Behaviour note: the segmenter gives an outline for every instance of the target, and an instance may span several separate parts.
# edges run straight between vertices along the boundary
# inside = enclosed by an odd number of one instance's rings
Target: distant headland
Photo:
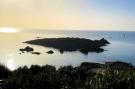
[[[95,52],[99,53],[104,51],[105,50],[101,47],[108,45],[106,44],[110,44],[110,42],[109,42],[105,39],[103,38],[99,40],[93,40],[82,38],[73,38],[67,37],[65,38],[49,38],[37,39],[24,42],[22,43],[26,43],[29,44],[42,46],[46,47],[50,47],[56,49],[60,51],[60,53],[63,53],[65,51],[79,51],[85,54],[87,54],[89,52]]]

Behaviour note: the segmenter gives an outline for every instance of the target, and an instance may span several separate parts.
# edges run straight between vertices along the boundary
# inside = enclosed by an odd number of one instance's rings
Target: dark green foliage
[[[47,65],[43,66],[33,65],[29,68],[25,66],[19,68],[14,71],[10,72],[10,76],[9,74],[2,78],[3,82],[1,83],[0,84],[0,88],[5,89],[135,89],[135,71],[133,70],[124,70],[106,69],[102,70],[102,69],[98,72],[99,71],[95,72],[91,69],[100,68],[104,65],[96,63],[92,63],[84,62],[86,63],[82,63],[80,66],[76,67],[70,66],[72,65],[67,66],[63,66],[57,69],[53,66]],[[6,66],[5,68],[7,69]],[[0,71],[2,71],[1,69]]]
[[[92,76],[92,80],[91,78],[87,78],[86,85],[87,88],[85,89],[135,89],[135,72],[133,71],[128,70],[130,71],[118,70],[106,69],[108,70],[106,70],[103,72],[96,74],[93,78]]]
[[[74,86],[74,79],[75,81],[74,72],[74,68],[71,66],[63,66],[65,67],[60,67],[58,70],[59,78],[62,88],[67,89],[65,88],[69,89],[72,89]]]
[[[92,68],[100,68],[104,66],[103,64],[95,63],[88,62],[84,62],[82,63],[81,63],[80,67],[83,67],[91,69]]]
[[[7,67],[2,64],[0,64],[0,79],[5,78],[6,78],[11,75],[11,72]]]
[[[39,65],[32,65],[30,68],[31,73],[34,75],[39,73],[43,70],[42,69]]]
[[[59,89],[57,75],[55,67],[47,65],[45,66],[39,67],[41,66],[35,65],[33,65],[29,68],[25,67],[27,66],[21,68],[21,67],[14,71],[13,72],[13,76],[9,77],[11,78],[5,79],[5,83],[6,89],[21,89],[19,88],[24,89]]]

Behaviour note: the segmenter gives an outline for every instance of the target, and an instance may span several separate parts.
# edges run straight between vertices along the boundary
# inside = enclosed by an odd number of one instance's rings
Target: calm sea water
[[[131,63],[135,65],[135,32],[125,32],[97,31],[48,31],[36,30],[32,30],[30,31],[23,31],[15,33],[0,33],[0,62],[5,64],[6,66],[12,70],[20,66],[24,66],[25,65],[29,66],[33,64],[43,65],[47,64],[54,65],[58,67],[64,65],[71,65],[76,66],[80,64],[82,62],[94,62],[103,63],[106,61],[122,61]],[[22,43],[23,42],[29,40],[36,39],[36,37],[46,38],[57,37],[75,37],[91,39],[96,40],[94,39],[99,39],[104,38],[108,40],[111,44],[107,45],[109,46],[102,47],[107,51],[105,51],[101,53],[97,53],[89,52],[88,55],[83,54],[77,51],[73,52],[64,52],[64,54],[60,54],[57,50],[50,48],[39,46],[34,45],[30,45]],[[30,46],[34,48],[35,50],[36,51],[41,52],[41,55],[34,55],[29,53],[25,53],[20,55],[19,49],[22,48],[27,47],[25,46]],[[51,55],[46,53],[49,50],[53,50],[54,52],[55,53]]]

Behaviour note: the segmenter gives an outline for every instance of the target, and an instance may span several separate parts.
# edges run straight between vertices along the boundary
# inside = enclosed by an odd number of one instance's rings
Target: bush
[[[91,71],[91,68],[98,67],[102,67],[98,64],[85,63],[77,67],[74,67],[70,65],[68,66],[63,66],[59,68],[56,71],[56,68],[54,66],[48,65],[43,66],[33,65],[29,68],[27,66],[21,67],[11,72],[4,66],[0,67],[3,78],[3,83],[1,84],[0,82],[0,88],[5,89],[135,89],[135,72],[133,69],[132,71],[128,70],[123,70],[109,69],[105,69],[95,73],[96,72]],[[6,69],[6,73],[5,71]]]
[[[91,79],[92,78],[87,78],[86,85],[87,89],[135,89],[135,72],[131,71],[117,70],[108,69],[103,72],[98,74],[97,74]]]
[[[11,75],[11,71],[5,66],[6,65],[0,64],[0,79],[7,78],[8,78],[9,75]]]

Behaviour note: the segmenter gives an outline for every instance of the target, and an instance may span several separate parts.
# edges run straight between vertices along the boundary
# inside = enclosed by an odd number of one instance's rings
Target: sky
[[[1,28],[6,27],[18,28],[29,29],[63,29],[82,30],[134,30],[135,32],[135,0],[0,0],[0,26]]]

